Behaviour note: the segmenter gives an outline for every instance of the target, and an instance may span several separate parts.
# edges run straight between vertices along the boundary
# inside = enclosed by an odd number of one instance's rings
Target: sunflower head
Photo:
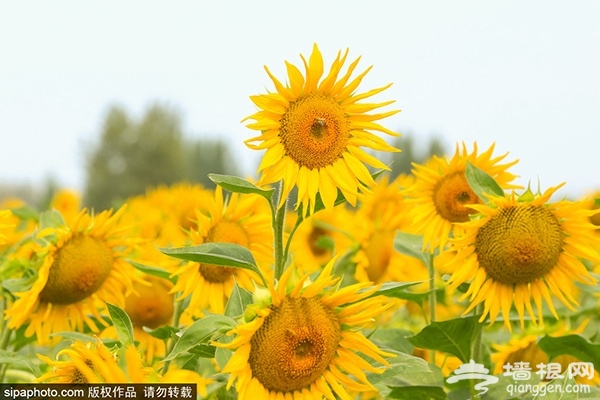
[[[407,194],[415,205],[411,213],[413,224],[410,231],[422,232],[424,239],[424,246],[443,249],[446,245],[449,237],[453,234],[458,234],[461,229],[460,223],[469,221],[471,215],[477,212],[469,205],[482,203],[469,184],[465,175],[467,163],[471,163],[476,167],[490,175],[503,189],[514,189],[519,187],[511,183],[516,177],[507,169],[518,162],[517,160],[504,164],[500,164],[507,154],[501,156],[493,157],[494,144],[485,152],[478,154],[477,142],[472,152],[468,151],[464,142],[461,149],[457,144],[454,156],[449,159],[435,156],[423,165],[414,164],[413,172],[416,178],[414,184],[408,189]]]
[[[369,284],[360,283],[339,289],[335,286],[339,280],[330,274],[335,260],[331,260],[314,282],[310,282],[308,274],[302,275],[295,285],[288,285],[289,278],[294,275],[295,267],[288,268],[275,288],[270,286],[271,303],[268,307],[258,308],[253,319],[233,329],[230,333],[238,335],[231,343],[216,345],[237,350],[222,371],[230,373],[230,385],[236,380],[236,388],[241,398],[271,398],[305,396],[334,398],[334,392],[343,399],[348,397],[347,389],[361,391],[373,389],[363,370],[374,372],[384,371],[366,362],[355,352],[359,352],[385,365],[389,364],[382,356],[389,355],[379,349],[361,334],[356,328],[372,321],[374,317],[390,306],[379,297],[373,295],[376,288],[368,288]]]
[[[251,149],[267,150],[258,169],[261,174],[259,184],[266,184],[283,181],[281,206],[294,186],[298,186],[298,199],[296,206],[302,205],[305,212],[314,211],[317,192],[319,193],[326,208],[333,208],[338,188],[353,206],[359,194],[375,184],[364,163],[376,168],[389,169],[386,165],[364,151],[361,147],[382,151],[398,151],[372,132],[377,131],[391,135],[398,135],[374,121],[395,114],[397,110],[379,113],[369,113],[393,102],[365,103],[359,102],[386,89],[389,85],[358,94],[356,89],[370,68],[351,80],[351,78],[360,58],[351,63],[345,73],[340,76],[348,54],[339,52],[327,75],[323,77],[324,71],[323,58],[316,44],[308,61],[301,55],[305,70],[304,74],[293,64],[286,62],[289,83],[284,85],[265,67],[268,74],[275,86],[276,92],[249,97],[260,110],[245,119],[254,120],[248,127],[262,132],[260,136],[245,141]]]
[[[134,279],[133,269],[124,259],[134,248],[138,239],[125,235],[127,227],[119,225],[119,218],[124,208],[114,214],[109,210],[93,216],[84,209],[71,219],[70,223],[65,223],[56,211],[46,220],[53,220],[50,224],[38,232],[36,252],[30,258],[31,268],[35,271],[36,279],[31,286],[15,294],[18,298],[6,312],[9,328],[17,328],[29,321],[25,334],[30,337],[35,333],[40,343],[53,342],[60,338],[49,339],[50,334],[59,331],[83,331],[85,325],[93,331],[98,331],[95,321],[105,324],[103,317],[106,313],[105,301],[124,307],[125,294],[131,290]]]
[[[439,256],[438,263],[445,264],[452,275],[448,282],[450,290],[456,289],[461,283],[470,282],[470,286],[463,299],[470,298],[471,304],[466,313],[482,302],[484,306],[482,321],[489,313],[492,323],[501,310],[506,327],[510,328],[509,313],[513,302],[523,326],[525,308],[536,324],[531,301],[535,302],[540,320],[542,313],[542,301],[545,300],[553,315],[558,318],[551,299],[551,293],[571,309],[577,304],[574,281],[589,285],[595,284],[596,280],[589,273],[582,261],[586,259],[596,263],[600,260],[599,248],[600,240],[594,233],[594,227],[589,220],[590,211],[585,209],[582,203],[563,200],[555,202],[548,201],[559,186],[535,195],[529,190],[518,197],[514,194],[501,197],[490,197],[490,205],[471,205],[480,215],[471,221],[463,224],[464,234],[452,240],[452,245],[449,250]]]

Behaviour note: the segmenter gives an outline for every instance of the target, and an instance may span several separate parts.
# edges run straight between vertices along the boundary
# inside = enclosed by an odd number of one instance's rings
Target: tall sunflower
[[[213,198],[210,203],[206,204],[207,212],[198,211],[194,223],[198,228],[190,230],[191,241],[195,244],[214,242],[236,243],[249,249],[260,267],[270,266],[273,259],[272,242],[271,214],[267,202],[261,196],[252,194],[242,195],[233,193],[228,200],[224,199],[222,189],[217,187]],[[249,290],[253,289],[253,279],[259,281],[258,277],[250,271],[238,268],[232,268],[194,262],[189,262],[180,267],[172,274],[179,277],[171,292],[181,292],[179,300],[191,295],[187,311],[190,315],[200,312],[206,308],[210,311],[216,313],[223,313],[225,304],[233,288],[234,282]]]
[[[588,217],[594,212],[584,208],[581,202],[560,201],[549,203],[550,198],[562,185],[548,189],[542,194],[535,195],[529,190],[517,198],[516,193],[502,197],[490,197],[490,205],[470,205],[480,216],[461,225],[465,231],[461,237],[452,240],[450,249],[438,257],[438,262],[447,266],[453,273],[448,282],[451,292],[463,283],[470,282],[469,290],[461,297],[471,301],[466,313],[482,302],[484,306],[481,321],[489,314],[492,323],[501,311],[505,326],[511,328],[509,315],[513,302],[523,327],[525,308],[535,324],[536,316],[531,304],[533,299],[537,307],[537,316],[542,324],[542,308],[544,300],[556,319],[558,316],[552,302],[551,293],[572,310],[576,304],[574,282],[592,285],[597,282],[588,272],[581,259],[587,259],[596,263],[600,262],[599,246],[600,242]]]
[[[339,289],[336,285],[340,279],[331,275],[335,258],[328,263],[314,282],[307,284],[308,274],[292,282],[290,278],[296,270],[293,266],[287,269],[276,287],[270,286],[271,304],[258,306],[256,318],[233,329],[230,333],[238,335],[229,343],[216,345],[236,350],[224,368],[223,373],[230,373],[229,385],[235,384],[240,399],[328,398],[332,400],[336,398],[350,399],[349,391],[365,392],[374,388],[367,379],[364,370],[381,374],[383,369],[374,367],[357,354],[357,351],[384,365],[389,365],[383,356],[391,356],[379,349],[358,330],[391,305],[379,296],[371,297],[377,288],[367,289],[371,283],[359,283]]]
[[[510,183],[517,177],[507,170],[519,161],[517,160],[504,164],[500,164],[507,154],[495,157],[492,156],[495,145],[493,144],[485,152],[478,154],[477,142],[470,154],[463,142],[461,150],[457,144],[454,156],[450,159],[435,156],[423,165],[413,164],[413,173],[416,178],[414,183],[408,190],[407,194],[415,205],[410,217],[415,220],[411,230],[421,232],[424,237],[424,247],[444,249],[449,236],[462,228],[454,223],[467,222],[474,210],[467,206],[471,204],[479,204],[480,200],[470,187],[465,176],[467,161],[488,174],[504,189],[515,189],[520,187]]]
[[[348,49],[343,55],[339,52],[328,74],[322,79],[324,71],[323,59],[316,43],[308,61],[301,55],[305,70],[304,76],[294,64],[286,62],[289,83],[285,86],[264,66],[275,86],[276,92],[251,96],[259,111],[249,116],[244,120],[255,120],[247,127],[261,131],[261,135],[250,139],[245,142],[249,148],[257,150],[267,149],[257,170],[261,173],[259,184],[268,184],[283,181],[280,206],[294,186],[298,186],[298,200],[295,207],[302,205],[305,212],[314,210],[316,195],[318,191],[326,208],[333,208],[338,188],[353,206],[359,194],[375,184],[364,162],[376,168],[388,169],[386,165],[360,148],[365,147],[380,151],[399,151],[371,132],[376,131],[396,136],[394,132],[375,122],[399,112],[396,110],[374,114],[368,113],[394,102],[390,101],[379,103],[363,103],[359,102],[387,89],[391,84],[359,94],[355,92],[370,67],[350,81],[351,76],[361,57],[350,64],[345,74],[338,79],[348,54]]]
[[[98,332],[97,323],[107,324],[102,317],[108,315],[105,302],[123,306],[126,292],[131,290],[134,277],[134,270],[124,259],[135,246],[136,238],[127,236],[127,228],[117,223],[125,208],[122,208],[114,214],[109,210],[96,215],[90,215],[84,209],[69,223],[43,229],[37,234],[37,238],[42,244],[34,256],[34,260],[40,260],[34,266],[36,278],[31,287],[25,291],[14,293],[17,299],[5,313],[9,328],[16,329],[27,323],[26,336],[37,335],[38,342],[43,345],[57,341],[59,338],[50,338],[50,334],[61,331],[83,331],[86,324],[92,331]]]

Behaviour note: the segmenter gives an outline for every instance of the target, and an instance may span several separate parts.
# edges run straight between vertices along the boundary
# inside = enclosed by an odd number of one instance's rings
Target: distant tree
[[[155,105],[149,108],[140,122],[133,121],[121,107],[114,107],[109,110],[100,134],[99,142],[89,147],[86,157],[86,186],[83,198],[83,204],[98,210],[117,206],[129,197],[144,193],[147,188],[163,184],[168,185],[179,181],[198,182],[210,185],[206,178],[208,172],[226,173],[223,164],[227,151],[223,144],[213,141],[185,139],[181,129],[181,118],[178,112],[160,105]]]
[[[219,140],[211,140],[207,139],[201,140],[194,140],[188,139],[185,146],[186,158],[187,161],[184,175],[185,179],[191,182],[198,182],[207,187],[214,187],[214,183],[208,178],[208,173],[214,173],[234,175],[238,175],[238,169],[233,157],[230,155],[229,150],[225,143]]]
[[[434,155],[441,156],[446,155],[446,150],[444,144],[439,138],[435,137],[429,140],[426,146],[426,150],[421,152],[416,149],[415,142],[416,135],[411,133],[407,133],[395,140],[392,144],[395,147],[402,150],[400,153],[392,153],[388,163],[390,163],[391,173],[390,173],[392,180],[401,174],[409,174],[413,168],[412,164],[415,163],[421,164],[425,162]]]

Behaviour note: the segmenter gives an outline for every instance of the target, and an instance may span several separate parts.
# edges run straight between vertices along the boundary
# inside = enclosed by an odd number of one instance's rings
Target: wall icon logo
[[[450,384],[463,380],[473,379],[484,380],[474,385],[474,388],[479,391],[477,395],[484,395],[488,390],[488,385],[494,384],[498,382],[500,378],[488,374],[489,370],[484,365],[476,363],[474,360],[470,360],[470,362],[462,365],[457,369],[453,371],[454,375],[447,378],[446,382]]]

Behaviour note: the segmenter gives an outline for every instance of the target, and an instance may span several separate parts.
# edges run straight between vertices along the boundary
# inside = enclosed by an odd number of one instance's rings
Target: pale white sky
[[[482,150],[495,141],[498,152],[507,152],[521,161],[512,171],[521,176],[521,183],[541,181],[542,189],[566,181],[562,194],[578,195],[600,187],[597,159],[600,129],[600,1],[336,1],[308,0],[292,2],[276,1],[176,1],[29,1],[0,3],[0,182],[42,182],[50,176],[66,188],[84,188],[84,144],[96,140],[108,108],[114,104],[122,105],[137,118],[154,102],[162,102],[182,110],[185,132],[195,135],[219,135],[231,142],[237,157],[251,175],[260,153],[244,148],[243,140],[255,135],[239,121],[256,110],[247,97],[273,87],[262,67],[266,64],[284,80],[284,59],[299,64],[299,52],[308,55],[317,41],[328,64],[339,49],[350,48],[350,59],[362,55],[360,70],[375,65],[359,89],[366,90],[392,82],[393,86],[376,99],[395,99],[402,113],[383,121],[388,128],[425,136],[440,135],[451,149],[456,141],[478,142]]]

